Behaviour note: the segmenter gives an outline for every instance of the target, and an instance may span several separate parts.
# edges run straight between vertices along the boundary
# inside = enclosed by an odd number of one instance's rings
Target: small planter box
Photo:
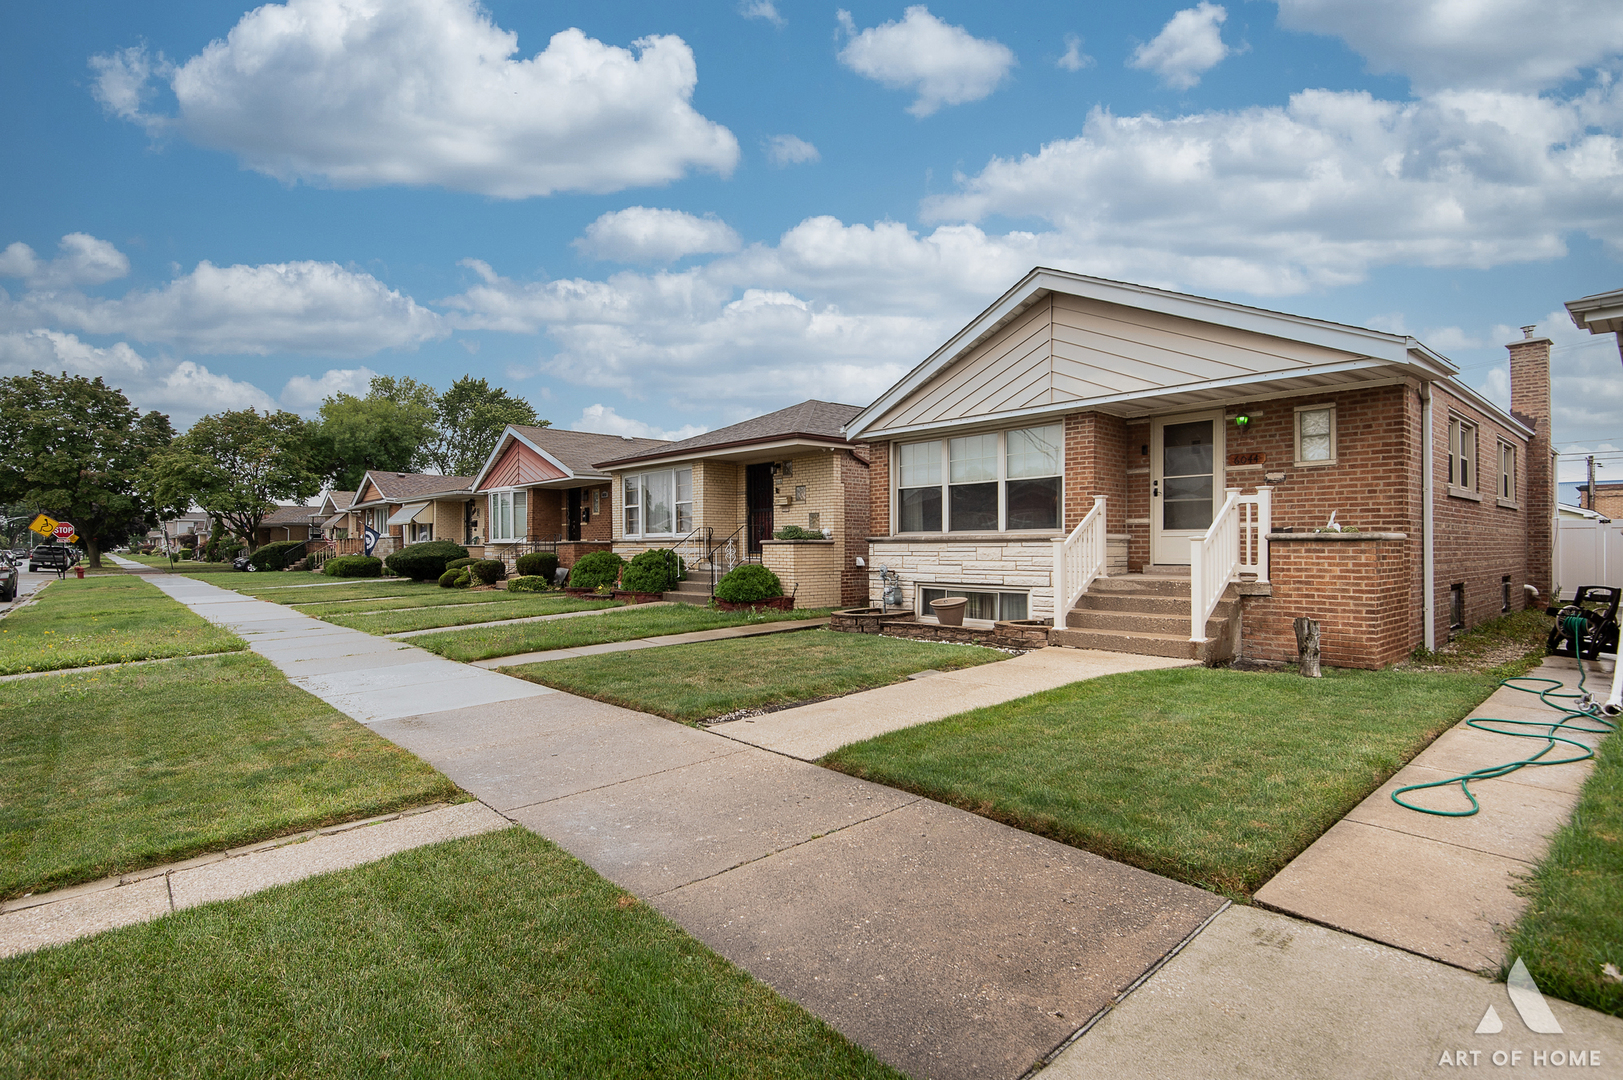
[[[795,602],[793,595],[750,602],[736,603],[715,599],[714,602],[719,610],[728,611],[744,611],[762,609],[770,609],[786,611],[793,610]]]
[[[658,602],[663,600],[663,593],[654,593],[632,592],[621,590],[615,590],[612,595],[614,599],[621,600],[631,604],[637,604]]]

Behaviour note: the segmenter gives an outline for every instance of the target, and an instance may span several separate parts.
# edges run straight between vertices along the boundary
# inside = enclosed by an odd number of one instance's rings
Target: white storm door
[[[1190,561],[1190,539],[1205,534],[1221,501],[1223,474],[1222,413],[1153,418],[1151,437],[1151,563],[1162,565],[1188,565]]]

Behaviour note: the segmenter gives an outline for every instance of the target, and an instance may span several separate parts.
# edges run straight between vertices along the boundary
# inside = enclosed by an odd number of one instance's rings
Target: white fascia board
[[[1580,329],[1586,329],[1592,334],[1601,334],[1615,332],[1623,328],[1623,289],[1619,289],[1584,297],[1574,301],[1566,302],[1565,306],[1574,325]]]
[[[846,425],[847,436],[854,441],[878,418],[958,359],[997,326],[1045,292],[1061,293],[1301,342],[1395,364],[1411,363],[1411,351],[1418,350],[1443,368],[1440,374],[1452,374],[1454,366],[1410,337],[1234,304],[1229,302],[1038,267]]]
[[[1529,440],[1535,435],[1535,430],[1524,423],[1465,384],[1452,379],[1438,380],[1443,383],[1447,392],[1464,399],[1480,411],[1493,417],[1497,422],[1513,431],[1520,433]]]

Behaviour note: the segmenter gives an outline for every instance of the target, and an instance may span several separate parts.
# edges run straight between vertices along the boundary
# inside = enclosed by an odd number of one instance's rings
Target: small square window
[[[1334,464],[1337,457],[1336,432],[1336,410],[1334,405],[1299,406],[1295,411],[1295,463],[1300,466],[1311,465]]]
[[[816,530],[820,528],[820,514],[816,512],[808,513],[808,528]]]

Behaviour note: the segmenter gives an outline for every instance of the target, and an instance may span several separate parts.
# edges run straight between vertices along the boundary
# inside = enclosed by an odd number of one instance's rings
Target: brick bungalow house
[[[477,536],[477,507],[470,487],[471,477],[402,473],[374,470],[366,472],[352,501],[342,514],[323,519],[328,528],[345,530],[347,538],[335,541],[339,554],[354,554],[364,550],[364,530],[369,526],[381,535],[372,554],[382,558],[406,545],[433,539],[448,539],[467,545]]]
[[[1623,482],[1595,482],[1592,495],[1588,483],[1577,484],[1580,507],[1598,512],[1603,516],[1614,520],[1623,519]]]
[[[271,542],[304,541],[320,534],[321,513],[319,507],[278,505],[262,518],[255,535],[254,544],[256,548]]]
[[[968,595],[970,619],[1054,618],[1054,643],[1200,658],[1294,659],[1293,617],[1320,620],[1326,664],[1381,667],[1491,616],[1535,603],[1523,586],[1549,594],[1555,510],[1548,339],[1531,335],[1509,345],[1513,412],[1503,411],[1460,382],[1454,365],[1413,338],[1039,267],[849,422],[848,438],[868,445],[873,468],[871,563],[898,574],[903,606],[926,620],[935,597]],[[1317,532],[1332,516],[1358,532]],[[884,589],[876,575],[869,596],[877,605]]]
[[[676,548],[691,566],[713,564],[721,573],[740,561],[758,561],[775,571],[802,607],[865,603],[868,571],[857,564],[866,557],[870,506],[868,448],[848,444],[842,427],[863,410],[856,406],[810,400],[685,440],[600,460],[597,467],[610,473],[622,503],[613,518],[613,549],[628,558],[651,548]],[[830,539],[789,541],[773,540],[773,533],[789,524],[829,533]]]
[[[611,477],[594,463],[603,459],[650,451],[668,445],[667,441],[510,424],[470,485],[488,528],[484,534],[487,556],[512,562],[527,551],[541,549],[557,551],[561,566],[570,567],[584,553],[612,548],[613,535],[609,523],[614,516]]]

